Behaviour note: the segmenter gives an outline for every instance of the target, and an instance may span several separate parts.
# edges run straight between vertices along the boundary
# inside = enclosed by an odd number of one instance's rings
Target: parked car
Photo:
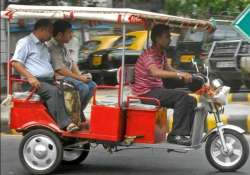
[[[203,61],[201,61],[201,55],[203,54],[202,45],[207,34],[203,32],[192,32],[191,30],[187,30],[180,33],[171,32],[171,43],[169,49],[167,49],[167,55],[171,63],[175,68],[192,73],[197,72],[191,60],[197,61],[200,68],[203,64]],[[99,84],[116,84],[116,74],[117,68],[121,65],[122,55],[122,38],[118,38],[114,43],[112,47],[108,49],[105,49],[94,52],[89,55],[85,64],[79,63],[80,70],[92,73],[94,81],[95,81]],[[147,40],[148,32],[144,30],[145,31],[136,31],[127,33],[125,41],[126,50],[125,59],[126,64],[135,64],[137,59],[145,48],[147,48]],[[180,86],[184,86],[182,82],[180,84],[174,80],[167,79],[162,81],[167,81],[172,83],[164,83],[167,87],[171,88]],[[150,38],[148,44],[151,45]]]
[[[250,56],[243,56],[237,61],[237,65],[238,67],[241,71],[242,75],[244,78],[243,78],[245,86],[249,89],[250,89]]]
[[[86,61],[90,53],[91,54],[93,52],[104,49],[110,48],[113,44],[120,36],[118,35],[101,35],[103,36],[99,36],[95,37],[88,41],[84,42],[81,49],[80,48],[79,59],[79,65],[80,65]]]
[[[113,44],[111,48],[103,49],[102,50],[98,50],[90,54],[89,55],[85,63],[83,63],[79,62],[78,64],[81,71],[88,72],[92,73],[94,81],[99,84],[116,84],[116,73],[118,68],[121,64],[122,56],[122,37],[118,37],[118,38]],[[126,34],[125,43],[126,51],[125,58],[126,64],[134,64],[144,48],[146,48],[147,31],[136,31],[134,32],[130,32]]]
[[[203,65],[206,63],[207,59],[206,48],[203,48],[206,46],[207,32],[195,32],[190,29],[188,30],[183,30],[178,33],[175,33],[171,35],[171,42],[170,46],[167,50],[167,55],[169,60],[169,64],[170,64],[176,69],[182,71],[191,73],[192,74],[197,72],[196,68],[193,63],[196,62],[198,68],[200,72],[203,72]],[[185,84],[183,80],[181,80],[173,78],[169,78],[167,79],[163,79],[163,82],[165,87],[170,89],[177,88],[184,88]]]
[[[250,43],[246,41],[242,40],[231,40],[227,41],[216,41],[214,42],[209,54],[209,63],[211,71],[211,76],[214,76],[214,78],[218,78],[222,79],[225,84],[226,85],[231,86],[232,91],[238,91],[241,87],[243,83],[249,88],[250,77],[249,74],[243,73],[239,66],[240,64],[240,60],[244,57],[250,57]]]
[[[200,32],[194,32],[190,30],[186,30],[188,31],[184,31],[180,34],[176,44],[172,46],[170,44],[170,50],[173,49],[171,50],[173,51],[169,51],[168,57],[172,59],[172,66],[177,69],[192,73],[196,72],[196,69],[193,64],[193,61],[197,62],[199,68],[201,68],[203,64],[203,58],[204,60],[203,54],[205,54],[203,49],[203,45],[206,40],[207,34],[208,33]]]
[[[209,37],[214,41],[208,55],[209,65],[211,72],[210,71],[211,78],[218,78],[222,79],[225,84],[231,87],[232,91],[236,92],[240,90],[241,86],[244,84],[249,88],[250,77],[249,74],[245,74],[240,68],[239,64],[242,57],[250,56],[250,43],[245,40],[241,35],[234,30],[232,26],[230,21],[225,21],[221,20],[216,23],[217,28],[215,32]]]

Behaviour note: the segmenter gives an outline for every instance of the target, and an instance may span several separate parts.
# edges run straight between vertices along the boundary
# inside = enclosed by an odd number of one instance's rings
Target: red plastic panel
[[[128,109],[127,113],[126,136],[136,136],[139,138],[135,139],[135,142],[140,143],[151,143],[151,144],[160,142],[165,141],[166,135],[166,125],[167,127],[166,119],[166,115],[165,110],[157,110],[153,111],[153,110],[150,111],[138,109]]]
[[[28,123],[41,123],[47,125],[53,124],[56,125],[55,121],[53,120],[47,111],[46,107],[40,102],[36,102],[17,100],[13,100],[13,107],[11,108],[10,119],[10,129],[17,129],[21,130],[25,125],[26,127]]]
[[[120,141],[123,137],[122,138],[123,132],[122,134],[124,124],[123,124],[121,111],[119,107],[115,107],[96,105],[92,105],[91,113],[90,126],[90,133],[91,137],[97,140],[109,141],[113,141],[115,142]]]

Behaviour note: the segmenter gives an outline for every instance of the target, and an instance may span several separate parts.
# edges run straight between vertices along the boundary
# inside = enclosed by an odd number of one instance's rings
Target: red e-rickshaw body
[[[61,161],[72,164],[79,163],[85,159],[89,152],[91,144],[100,144],[110,152],[117,151],[117,147],[142,146],[145,148],[158,148],[165,149],[169,151],[180,151],[184,152],[201,148],[203,142],[207,140],[206,147],[206,154],[209,161],[214,167],[222,171],[233,171],[244,165],[247,160],[249,150],[246,139],[243,136],[244,130],[235,126],[223,124],[220,115],[219,107],[211,99],[209,86],[205,86],[199,92],[205,99],[204,103],[197,107],[193,126],[191,146],[178,145],[166,143],[166,135],[168,130],[166,116],[166,109],[161,108],[159,100],[151,98],[132,96],[124,96],[124,88],[127,82],[132,77],[127,77],[127,69],[125,63],[125,42],[126,24],[135,24],[142,25],[148,29],[155,23],[163,23],[171,26],[212,31],[214,26],[207,21],[180,17],[138,10],[85,7],[32,6],[10,5],[5,11],[1,11],[1,17],[8,20],[8,42],[10,39],[9,21],[14,18],[43,18],[81,20],[80,22],[87,21],[101,21],[115,23],[122,26],[123,35],[122,64],[120,74],[118,70],[119,82],[117,86],[97,86],[94,92],[90,115],[89,128],[72,132],[68,132],[60,129],[49,113],[44,102],[36,95],[34,90],[21,98],[12,93],[13,82],[23,83],[25,80],[19,79],[12,74],[12,70],[11,63],[8,64],[8,95],[10,98],[10,120],[9,124],[10,128],[22,133],[24,137],[21,142],[19,149],[19,156],[24,167],[33,174],[48,174],[53,171],[60,165]],[[224,133],[232,139],[237,138],[236,140],[242,148],[242,152],[232,164],[228,165],[222,160],[218,160],[213,155],[214,140],[219,140],[221,144],[220,149],[224,156],[234,151],[234,147],[226,145],[228,140],[224,138]],[[101,103],[98,99],[97,93],[99,89],[113,89],[117,90],[117,99],[111,104]],[[208,112],[207,107],[208,105],[216,120],[216,128],[203,137],[204,126],[204,122]],[[151,100],[155,104],[147,106],[136,102],[145,100]],[[219,91],[218,98],[225,96],[227,92]],[[10,47],[8,43],[8,51]],[[68,155],[75,155],[71,157]]]
[[[84,7],[62,7],[10,5],[6,10],[1,12],[1,16],[10,20],[14,18],[40,18],[45,17],[54,19],[57,18],[61,18],[73,20],[79,19],[79,20],[117,23],[117,24],[122,26],[123,34],[123,51],[121,73],[121,80],[118,86],[103,86],[97,87],[96,91],[101,88],[116,89],[118,90],[117,96],[118,102],[112,106],[108,106],[96,103],[96,93],[94,93],[93,104],[91,107],[90,128],[86,130],[69,133],[59,129],[59,128],[48,112],[45,105],[42,101],[35,101],[30,98],[33,93],[25,99],[17,99],[13,95],[10,117],[10,128],[21,132],[25,132],[28,129],[39,127],[44,127],[53,131],[64,137],[70,137],[104,141],[119,142],[123,140],[127,137],[136,137],[135,142],[146,143],[156,143],[164,141],[166,133],[166,123],[161,111],[159,101],[156,99],[149,99],[157,102],[155,107],[148,109],[140,107],[138,109],[136,106],[130,107],[129,99],[134,98],[141,99],[137,97],[128,97],[124,101],[124,80],[126,76],[124,72],[125,62],[125,58],[124,54],[125,50],[125,36],[126,24],[133,24],[142,25],[146,28],[150,28],[153,23],[166,23],[171,26],[175,26],[205,30],[212,31],[213,27],[209,21],[197,20],[143,11],[139,10],[127,9],[92,8]],[[8,68],[8,85],[8,94],[12,95],[12,83],[15,81],[22,82],[22,80],[18,79],[12,75],[11,63]]]
[[[84,139],[88,139],[100,141],[104,141],[117,142],[123,141],[125,137],[138,136],[135,142],[144,143],[156,143],[161,142],[165,140],[166,132],[166,118],[165,114],[160,107],[155,107],[155,109],[145,109],[134,107],[128,107],[126,113],[117,105],[111,106],[107,106],[100,104],[96,104],[96,93],[94,93],[94,98],[92,106],[91,104],[90,125],[89,129],[82,130],[73,132],[67,132],[59,128],[48,111],[43,101],[40,100],[38,101],[30,99],[15,99],[15,96],[12,100],[12,107],[10,113],[11,116],[9,125],[11,130],[13,129],[19,132],[25,132],[31,129],[44,127],[53,131],[64,137],[71,137]],[[108,86],[101,86],[97,88],[103,88]],[[110,88],[117,88],[115,87],[107,87]]]

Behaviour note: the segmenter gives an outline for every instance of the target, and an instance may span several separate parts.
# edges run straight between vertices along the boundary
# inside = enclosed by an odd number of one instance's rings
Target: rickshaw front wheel
[[[79,164],[86,159],[89,153],[90,149],[90,144],[88,143],[83,145],[82,145],[78,147],[78,148],[74,150],[75,149],[64,149],[63,154],[63,159],[62,164],[69,165],[74,165]]]
[[[26,134],[25,135],[22,140],[19,147],[19,157],[21,162],[26,169],[32,174],[48,174],[52,172],[60,165],[63,155],[63,151],[62,144],[59,138],[56,134],[51,131],[44,129],[36,129],[30,131]]]
[[[230,172],[235,171],[243,166],[246,162],[248,158],[249,154],[249,148],[248,143],[244,135],[233,130],[228,129],[224,129],[224,136],[227,148],[227,151],[224,150],[219,136],[216,132],[211,135],[208,139],[205,146],[206,156],[211,165],[215,168],[221,171],[226,172]]]

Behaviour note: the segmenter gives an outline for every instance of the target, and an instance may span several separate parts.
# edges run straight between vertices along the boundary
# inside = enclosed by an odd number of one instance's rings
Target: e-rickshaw
[[[210,81],[208,75],[202,76],[204,81],[196,92],[200,97],[200,102],[197,106],[191,137],[192,142],[192,146],[187,146],[171,144],[166,142],[167,128],[166,114],[165,110],[161,108],[159,100],[152,98],[141,97],[130,95],[125,96],[124,88],[133,81],[133,68],[125,64],[125,60],[124,56],[126,25],[133,24],[143,25],[147,28],[156,23],[164,23],[170,26],[212,31],[213,27],[211,23],[207,21],[173,16],[139,10],[85,7],[34,6],[10,5],[5,11],[1,11],[1,18],[7,20],[8,42],[8,50],[10,47],[9,41],[10,37],[9,26],[9,21],[14,18],[20,19],[35,18],[68,19],[77,20],[81,22],[88,21],[116,23],[122,27],[123,35],[123,56],[121,69],[118,72],[119,85],[115,86],[97,86],[93,96],[93,102],[91,106],[90,128],[73,132],[67,132],[59,128],[48,112],[43,102],[33,91],[29,92],[21,99],[16,97],[12,90],[13,82],[24,82],[25,80],[17,78],[12,74],[11,64],[8,65],[8,97],[11,106],[9,127],[23,134],[23,138],[20,144],[19,153],[20,160],[24,167],[32,174],[48,174],[54,171],[61,163],[72,164],[77,164],[85,160],[89,153],[90,149],[97,145],[101,145],[109,152],[115,152],[132,148],[147,148],[164,149],[170,152],[185,152],[200,149],[205,142],[205,152],[208,160],[212,166],[221,171],[234,171],[240,168],[246,163],[249,153],[249,147],[244,134],[244,130],[236,126],[223,124],[220,114],[223,113],[226,97],[230,88],[223,85],[221,81],[217,79]],[[99,89],[115,89],[117,92],[117,98],[109,101],[109,103],[102,103],[96,94]],[[204,131],[204,122],[209,112],[214,114],[216,124],[215,128],[205,134]],[[154,102],[154,105],[142,104],[142,100],[148,100]]]

